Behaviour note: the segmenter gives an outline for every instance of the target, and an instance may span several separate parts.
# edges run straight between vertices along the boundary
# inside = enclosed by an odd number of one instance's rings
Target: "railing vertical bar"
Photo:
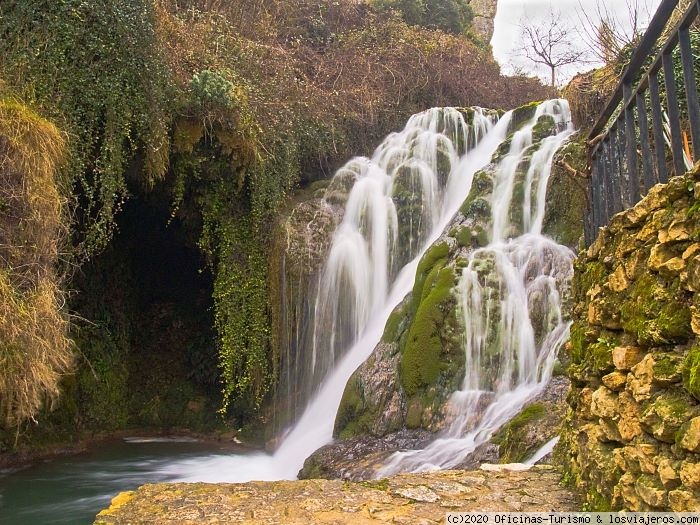
[[[608,191],[610,198],[608,202],[607,221],[612,217],[618,208],[621,194],[620,187],[618,161],[619,159],[617,143],[618,139],[617,134],[617,129],[614,128],[610,135],[610,140],[608,144],[608,167],[606,180],[606,184],[609,185]]]
[[[613,215],[618,212],[632,205],[629,198],[629,183],[625,173],[626,151],[626,138],[625,121],[622,115],[617,121],[615,133],[616,137],[615,146],[615,156],[616,160],[615,175],[617,182],[615,186],[618,192],[617,199]]]
[[[634,108],[631,104],[632,90],[630,83],[624,83],[623,88],[624,112],[627,162],[626,169],[627,178],[628,178],[630,205],[634,204],[640,199],[639,180],[639,176],[637,160],[636,135]]]
[[[603,155],[601,161],[603,168],[601,171],[603,174],[600,181],[601,187],[601,193],[603,197],[602,202],[603,206],[600,214],[601,226],[607,223],[609,219],[613,198],[611,179],[612,171],[612,164],[610,154],[610,144],[608,140],[602,144]]]
[[[688,27],[679,29],[679,42],[687,102],[687,106],[691,129],[694,158],[697,161],[700,157],[700,104],[698,100],[697,86],[693,68],[693,57]]]
[[[652,165],[653,160],[650,145],[649,129],[646,104],[643,94],[636,94],[636,104],[639,123],[641,152],[643,171],[644,189],[643,193],[646,194],[650,188],[654,185]]]
[[[685,171],[685,164],[683,158],[683,146],[680,125],[680,114],[675,82],[675,76],[673,68],[673,61],[670,51],[662,56],[667,103],[671,140],[671,148],[673,156],[675,175],[682,175]]]
[[[592,231],[594,231],[598,228],[599,220],[599,212],[597,204],[601,201],[600,194],[599,177],[600,179],[599,164],[599,156],[597,156],[591,166],[591,173],[589,198],[591,203],[592,227]]]
[[[658,75],[655,73],[649,77],[650,98],[652,109],[652,123],[653,129],[655,150],[657,173],[658,182],[664,183],[668,182],[668,176],[666,167],[665,144],[663,125],[662,108],[660,98]]]

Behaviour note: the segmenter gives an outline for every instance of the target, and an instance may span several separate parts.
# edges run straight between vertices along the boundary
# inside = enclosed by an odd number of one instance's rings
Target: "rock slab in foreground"
[[[132,492],[125,492],[114,498],[111,507],[101,512],[94,523],[98,525],[153,524],[203,524],[226,523],[269,524],[339,524],[390,523],[423,524],[444,523],[446,513],[452,511],[580,511],[580,504],[570,491],[560,486],[561,476],[557,471],[547,467],[535,467],[529,471],[519,472],[449,471],[415,474],[404,474],[381,480],[359,483],[336,480],[319,480],[256,482],[240,484],[209,484],[203,483],[147,484]]]

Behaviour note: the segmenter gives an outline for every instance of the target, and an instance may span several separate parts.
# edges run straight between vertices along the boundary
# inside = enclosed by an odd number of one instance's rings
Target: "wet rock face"
[[[697,320],[700,301],[696,293],[696,272],[700,255],[700,216],[696,211],[700,197],[700,166],[692,173],[672,179],[667,185],[657,185],[633,208],[615,216],[590,248],[579,257],[573,285],[574,323],[572,329],[570,374],[573,384],[568,399],[572,409],[566,422],[562,443],[573,479],[585,487],[589,505],[602,509],[700,511],[700,493],[696,475],[700,468],[700,325]]]
[[[536,511],[580,511],[580,504],[571,492],[561,486],[561,475],[554,470],[535,467],[532,471],[520,472],[447,471],[417,474],[405,474],[380,480],[355,483],[339,480],[321,480],[258,482],[238,484],[147,484],[132,492],[123,493],[114,498],[111,507],[97,515],[95,525],[117,525],[133,523],[171,523],[190,524],[239,523],[256,524],[263,523],[308,524],[407,523],[414,524],[443,522],[446,512],[475,511],[531,512]]]
[[[497,455],[499,463],[516,463],[526,461],[544,445],[558,434],[567,409],[566,396],[570,382],[564,377],[553,377],[544,391],[524,407],[522,411],[499,431],[491,441],[498,445]],[[478,454],[472,459],[479,460]]]
[[[388,457],[395,452],[401,450],[421,448],[433,439],[432,434],[424,430],[411,430],[405,429],[382,437],[366,436],[343,440],[329,444],[316,451],[305,461],[303,469],[299,473],[299,479],[342,479],[355,481],[370,480],[375,477],[377,469],[383,465]]]

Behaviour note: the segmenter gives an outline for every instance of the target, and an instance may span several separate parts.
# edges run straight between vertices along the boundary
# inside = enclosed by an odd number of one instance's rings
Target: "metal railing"
[[[666,183],[669,176],[683,174],[695,160],[700,159],[700,109],[698,89],[693,64],[698,58],[694,58],[691,42],[691,27],[700,14],[700,0],[694,0],[671,31],[665,42],[658,44],[680,0],[663,0],[632,57],[614,93],[588,135],[589,144],[593,144],[591,151],[591,176],[589,184],[590,205],[585,218],[585,241],[588,246],[595,240],[599,227],[606,225],[613,215],[634,205],[658,182]],[[682,71],[682,79],[675,72],[678,65]],[[682,80],[681,89],[677,83]]]

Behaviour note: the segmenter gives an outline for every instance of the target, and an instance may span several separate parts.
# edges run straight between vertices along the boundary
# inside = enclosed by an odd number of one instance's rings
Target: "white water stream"
[[[419,258],[448,226],[470,190],[474,174],[489,163],[498,146],[505,140],[513,113],[498,118],[477,108],[471,124],[454,108],[440,108],[412,116],[403,132],[390,135],[370,158],[353,159],[341,172],[353,172],[356,181],[348,197],[344,217],[334,236],[316,300],[311,366],[328,368],[314,397],[274,454],[223,456],[173,463],[169,468],[170,474],[184,481],[234,481],[295,479],[307,456],[331,441],[335,417],[346,383],[354,371],[367,359],[379,341],[390,313],[412,289]],[[513,136],[510,151],[496,172],[492,203],[493,219],[490,245],[474,252],[456,290],[466,329],[465,344],[467,371],[461,390],[452,395],[451,403],[455,416],[449,430],[425,450],[396,454],[382,473],[439,468],[455,465],[513,415],[548,382],[557,348],[568,336],[568,325],[562,319],[557,285],[571,269],[572,252],[540,235],[544,212],[544,198],[553,154],[571,132],[566,101],[550,101],[539,106],[536,117]],[[541,114],[552,114],[561,132],[544,140],[530,163],[522,207],[524,235],[511,239],[509,213],[517,168],[532,139],[532,128]],[[542,328],[536,331],[528,313],[540,314]],[[485,266],[490,277],[497,280],[495,288],[484,286]],[[480,400],[485,395],[491,400],[484,412]]]

